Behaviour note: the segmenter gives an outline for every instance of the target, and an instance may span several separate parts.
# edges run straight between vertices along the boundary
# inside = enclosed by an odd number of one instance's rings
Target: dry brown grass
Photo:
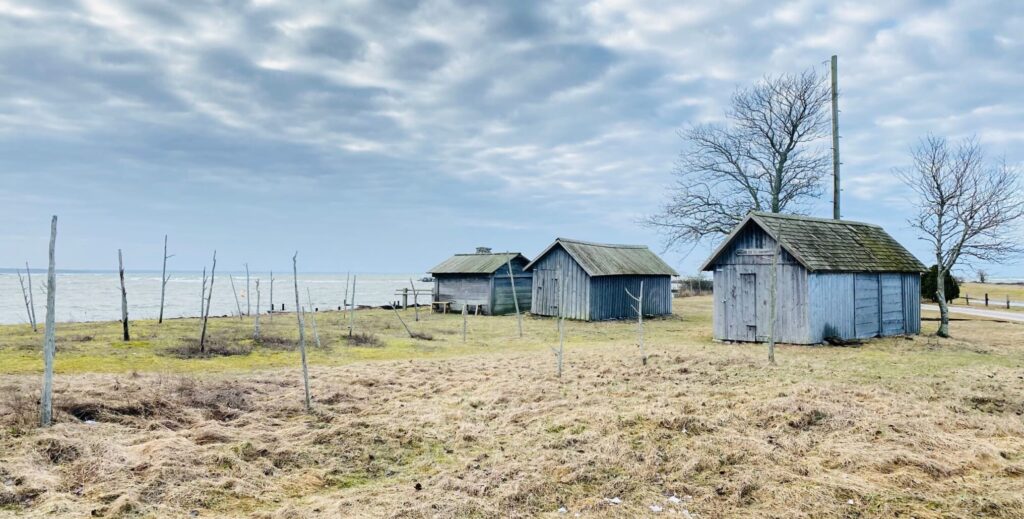
[[[569,343],[565,378],[553,378],[553,360],[548,352],[501,351],[439,360],[378,361],[312,368],[315,413],[303,413],[298,368],[190,377],[157,374],[72,374],[57,379],[58,424],[45,431],[33,427],[36,376],[5,376],[0,381],[6,395],[21,395],[21,401],[3,400],[0,452],[0,509],[30,516],[92,516],[415,517],[560,517],[559,506],[584,517],[652,515],[651,504],[665,508],[661,514],[681,517],[684,509],[694,517],[1024,517],[1024,326],[980,321],[956,322],[953,330],[968,339],[884,339],[853,348],[781,346],[778,367],[767,367],[762,347],[710,343],[705,298],[683,320],[661,323],[664,333],[676,326],[697,339],[650,338],[650,363],[643,368],[634,347],[599,340],[605,325],[574,328],[582,339]]]

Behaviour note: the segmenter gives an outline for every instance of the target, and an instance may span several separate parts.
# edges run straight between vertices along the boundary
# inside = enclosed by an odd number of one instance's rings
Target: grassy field
[[[378,346],[350,346],[343,340],[340,314],[317,315],[323,348],[310,347],[314,413],[304,413],[294,314],[264,318],[264,343],[251,344],[251,322],[222,317],[211,322],[215,348],[230,355],[183,359],[199,328],[195,320],[134,323],[134,342],[120,343],[118,323],[60,325],[55,402],[58,423],[45,431],[34,426],[39,382],[41,336],[19,325],[0,328],[0,515],[144,517],[607,517],[1024,517],[1024,326],[981,320],[953,320],[953,340],[927,336],[880,339],[855,347],[779,346],[777,367],[767,366],[764,346],[719,344],[710,340],[710,297],[678,299],[674,316],[646,323],[650,362],[643,367],[635,343],[635,322],[567,323],[566,374],[558,380],[549,346],[558,342],[553,320],[525,318],[525,339],[517,338],[515,317],[469,317],[467,342],[462,343],[460,315],[429,315],[416,324],[409,309],[402,314],[410,326],[433,340],[410,340],[392,311],[360,311],[356,328],[379,339]]]
[[[1011,301],[1024,304],[1024,285],[1018,284],[997,284],[965,283],[961,285],[960,297],[952,303],[957,306],[964,306],[968,304],[963,296],[970,296],[970,306],[984,308],[984,295],[988,293],[990,300],[990,308],[997,310],[1007,310],[1005,303],[1008,296]],[[1010,306],[1011,311],[1024,312],[1024,306]]]

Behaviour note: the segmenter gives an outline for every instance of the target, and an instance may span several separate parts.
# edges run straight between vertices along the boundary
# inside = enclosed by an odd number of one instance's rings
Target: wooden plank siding
[[[546,316],[558,316],[559,282],[564,283],[564,295],[565,317],[571,319],[590,320],[590,288],[589,277],[564,249],[558,246],[538,260],[531,269],[534,275],[531,302],[531,313]],[[557,279],[560,273],[563,279]]]
[[[634,302],[626,293],[627,287],[633,295],[638,295],[642,280],[644,291],[644,304],[643,308],[645,316],[660,316],[672,314],[671,276],[628,276],[606,276],[592,277],[590,281],[590,320],[631,319],[637,317],[633,306]]]
[[[474,305],[486,305],[490,303],[491,276],[485,275],[435,275],[435,301],[451,302],[450,310],[461,312],[464,303]]]
[[[854,317],[854,274],[842,272],[817,272],[808,274],[810,325],[808,338],[810,343],[819,343],[828,337],[851,338],[855,336]]]
[[[920,296],[921,276],[916,273],[901,273],[902,280],[903,302],[905,334],[916,334],[920,333],[921,327],[921,311]]]

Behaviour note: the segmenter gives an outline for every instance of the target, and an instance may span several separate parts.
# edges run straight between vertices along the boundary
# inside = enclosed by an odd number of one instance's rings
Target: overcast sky
[[[58,263],[65,268],[114,269],[120,247],[130,268],[159,268],[163,235],[169,233],[174,269],[200,269],[215,247],[221,264],[285,270],[297,249],[304,269],[322,271],[420,272],[451,254],[482,245],[536,254],[557,236],[617,243],[642,243],[660,249],[660,237],[636,223],[666,200],[681,142],[676,132],[690,124],[720,120],[732,91],[764,76],[815,67],[825,73],[829,55],[839,54],[845,218],[881,224],[929,265],[929,253],[906,224],[908,194],[891,172],[908,161],[908,146],[928,132],[954,137],[977,135],[990,156],[1024,161],[1024,3],[1013,1],[780,2],[744,1],[698,2],[508,2],[381,0],[338,2],[96,0],[0,1],[0,266],[13,267],[26,260],[44,266],[50,214],[59,214]],[[709,249],[668,252],[665,258],[682,272],[693,272]],[[1024,277],[1020,263],[990,269],[1003,276]],[[830,195],[813,212],[830,217]]]

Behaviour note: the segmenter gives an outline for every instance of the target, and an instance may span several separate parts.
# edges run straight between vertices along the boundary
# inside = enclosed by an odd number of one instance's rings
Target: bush
[[[937,302],[936,295],[938,271],[937,265],[933,265],[922,277],[921,284],[921,294],[922,298],[933,302]],[[958,281],[947,273],[945,279],[945,295],[947,302],[951,302],[955,299],[959,297],[960,290]]]

